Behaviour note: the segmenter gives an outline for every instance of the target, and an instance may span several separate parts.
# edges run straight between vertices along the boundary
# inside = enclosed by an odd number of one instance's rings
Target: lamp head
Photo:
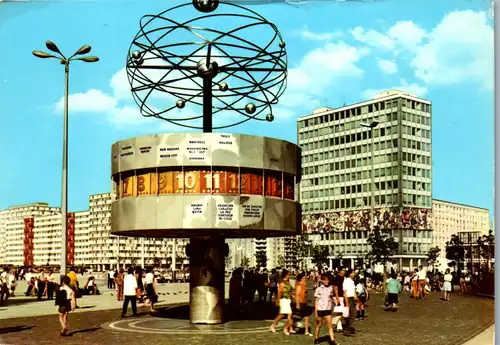
[[[55,56],[47,53],[43,51],[35,50],[31,52],[33,55],[39,58],[59,58]]]
[[[99,61],[99,58],[96,56],[86,56],[84,57],[76,59],[79,60],[90,63]]]
[[[50,41],[46,41],[46,46],[49,50],[57,53],[62,54],[57,46],[54,42]]]
[[[79,48],[77,52],[76,51],[75,55],[83,55],[89,53],[91,51],[91,47],[88,45],[83,45],[83,46]]]

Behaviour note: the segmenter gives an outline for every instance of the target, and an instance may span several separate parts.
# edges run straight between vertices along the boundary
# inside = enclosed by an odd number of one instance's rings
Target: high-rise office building
[[[392,90],[376,95],[373,99],[335,109],[323,108],[316,110],[311,114],[298,119],[298,142],[302,149],[302,180],[300,186],[300,199],[303,215],[303,230],[311,234],[310,238],[314,243],[328,247],[330,255],[330,267],[335,258],[342,257],[344,266],[362,265],[362,258],[369,250],[366,241],[370,229],[371,207],[374,208],[373,227],[388,231],[400,245],[395,258],[403,269],[413,267],[422,262],[432,240],[431,224],[432,206],[431,123],[431,102],[401,91]],[[372,178],[374,183],[374,203],[370,202]],[[372,149],[374,156],[372,177]]]

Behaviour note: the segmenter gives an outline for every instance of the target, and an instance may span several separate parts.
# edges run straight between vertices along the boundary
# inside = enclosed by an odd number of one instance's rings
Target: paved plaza
[[[165,284],[159,286],[160,300],[160,313],[150,315],[147,308],[141,308],[139,316],[121,319],[119,309],[121,305],[108,289],[102,289],[102,296],[85,296],[77,301],[82,308],[70,314],[70,329],[73,336],[62,339],[59,335],[59,326],[56,308],[51,300],[39,302],[21,297],[10,300],[10,306],[0,308],[0,345],[35,344],[39,345],[56,343],[61,341],[66,344],[123,344],[146,340],[148,345],[171,345],[183,343],[191,345],[232,344],[242,343],[247,345],[260,344],[296,344],[313,343],[312,338],[299,334],[286,336],[280,332],[270,333],[268,329],[273,312],[262,312],[260,316],[253,313],[250,320],[232,321],[222,325],[213,326],[189,324],[187,317],[187,308],[182,306],[188,302],[188,284]],[[354,337],[345,338],[341,333],[336,336],[340,344],[359,345],[369,343],[412,345],[419,343],[426,343],[436,345],[490,345],[484,340],[491,338],[492,328],[488,329],[494,322],[494,300],[470,296],[453,295],[451,303],[440,300],[441,295],[434,293],[428,299],[421,301],[414,301],[403,295],[399,312],[384,312],[382,294],[372,294],[367,311],[368,318],[364,321],[355,323],[359,331]],[[321,334],[326,337],[326,329]],[[259,307],[258,311],[266,309]]]

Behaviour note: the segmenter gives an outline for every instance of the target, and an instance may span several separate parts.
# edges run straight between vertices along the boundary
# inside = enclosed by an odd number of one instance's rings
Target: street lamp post
[[[374,227],[374,213],[375,201],[375,197],[374,190],[375,192],[374,171],[374,129],[378,126],[379,122],[377,121],[373,121],[369,124],[365,123],[361,123],[360,125],[368,129],[371,135],[371,187],[370,192],[371,190],[370,201],[370,231],[373,231]]]
[[[36,57],[44,59],[49,58],[54,58],[59,60],[61,64],[65,66],[65,78],[64,101],[63,141],[62,176],[61,208],[62,218],[61,256],[60,261],[60,269],[61,277],[65,275],[67,271],[67,198],[68,176],[68,105],[69,83],[69,66],[71,61],[79,60],[90,63],[99,61],[99,58],[95,56],[83,56],[91,51],[91,47],[88,45],[84,45],[77,50],[73,55],[67,58],[63,55],[55,43],[46,40],[46,47],[51,51],[57,54],[58,56],[44,52],[44,51],[35,50],[31,53]]]

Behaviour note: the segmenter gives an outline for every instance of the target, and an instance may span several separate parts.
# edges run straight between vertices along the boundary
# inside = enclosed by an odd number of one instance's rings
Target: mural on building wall
[[[370,210],[351,211],[329,212],[315,214],[302,215],[302,231],[309,233],[323,233],[349,231],[364,231],[370,229]],[[425,230],[432,230],[432,224],[431,220],[432,216],[431,209],[411,208],[404,207],[400,210],[399,208],[381,208],[375,209],[374,218],[374,225],[375,229],[386,230],[396,229]]]
[[[75,261],[75,213],[68,213],[67,216],[67,264],[70,265],[74,265]]]
[[[23,256],[23,263],[25,266],[29,266],[33,265],[34,257],[33,258],[34,242],[34,218],[24,218],[24,238],[23,245],[24,243]]]

